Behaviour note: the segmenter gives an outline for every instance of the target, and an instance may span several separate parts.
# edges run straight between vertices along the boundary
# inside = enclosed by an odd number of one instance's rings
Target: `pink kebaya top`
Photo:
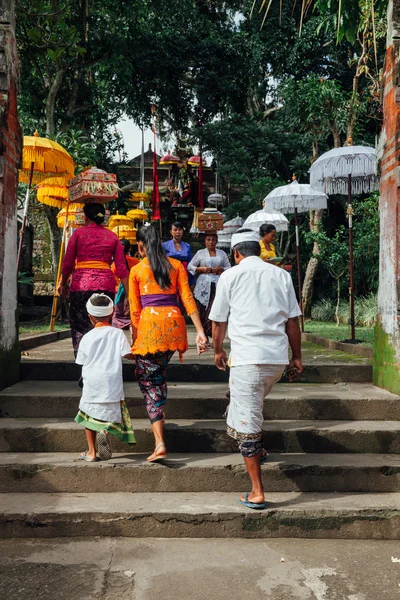
[[[112,269],[99,269],[87,268],[74,270],[76,262],[91,261],[100,261],[109,264],[115,263],[116,274],[119,279],[127,278],[129,274],[126,264],[123,248],[116,234],[102,226],[91,223],[83,228],[75,230],[68,244],[62,268],[62,274],[68,278],[73,273],[70,292],[96,291],[115,292],[115,277]]]

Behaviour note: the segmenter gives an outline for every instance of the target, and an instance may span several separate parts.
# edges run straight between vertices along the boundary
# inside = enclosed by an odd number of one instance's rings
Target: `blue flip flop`
[[[87,451],[86,451],[81,455],[80,454],[79,459],[88,462],[97,462],[99,459],[97,457],[93,459],[89,458],[87,455]]]
[[[263,510],[267,508],[267,504],[266,502],[258,503],[254,503],[248,500],[249,494],[250,493],[246,493],[244,497],[246,497],[244,501],[239,498],[239,502],[245,506],[252,509],[259,510]]]

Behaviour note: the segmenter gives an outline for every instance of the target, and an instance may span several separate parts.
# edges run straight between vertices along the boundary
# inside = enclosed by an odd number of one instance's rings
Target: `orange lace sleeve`
[[[137,265],[137,267],[132,268],[130,272],[129,281],[129,302],[132,325],[136,328],[138,327],[140,317],[142,309],[140,298],[140,265]]]
[[[197,311],[197,306],[189,286],[188,279],[186,272],[182,264],[180,263],[177,269],[177,286],[181,299],[188,314],[190,315],[196,311]]]

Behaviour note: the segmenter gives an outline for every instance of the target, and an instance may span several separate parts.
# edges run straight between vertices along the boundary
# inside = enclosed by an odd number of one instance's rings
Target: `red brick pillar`
[[[381,160],[380,213],[380,268],[378,302],[378,322],[376,328],[374,355],[374,383],[389,390],[400,393],[400,243],[399,218],[400,200],[400,101],[400,54],[400,0],[390,0],[388,4],[388,23],[387,46],[383,80],[384,103],[383,107],[384,113],[383,129],[381,134],[379,155]]]
[[[18,166],[21,149],[21,134],[17,112],[17,103],[18,65],[15,37],[14,0],[0,0],[0,389],[18,380],[20,356],[18,344],[17,323],[17,289],[16,266],[17,238],[17,196]]]

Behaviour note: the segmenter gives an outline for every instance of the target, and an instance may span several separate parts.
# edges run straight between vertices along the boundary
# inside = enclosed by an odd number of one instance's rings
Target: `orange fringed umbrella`
[[[74,175],[74,161],[67,151],[58,143],[46,138],[39,137],[38,131],[32,136],[24,136],[23,140],[22,159],[22,164],[19,174],[19,181],[28,184],[25,200],[24,207],[23,219],[20,231],[20,236],[17,261],[17,271],[19,267],[23,238],[26,226],[29,203],[30,191],[33,184],[39,183],[45,179],[55,176],[62,176],[70,180]]]

